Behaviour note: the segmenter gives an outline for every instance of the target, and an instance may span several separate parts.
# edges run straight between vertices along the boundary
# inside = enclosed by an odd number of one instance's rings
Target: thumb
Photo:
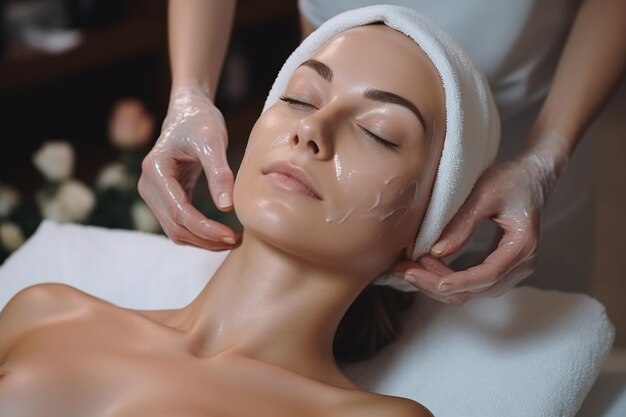
[[[212,198],[215,204],[220,210],[227,211],[231,209],[233,205],[233,198],[234,176],[228,164],[226,156],[226,150],[222,148],[207,158],[203,158],[202,163],[207,179]]]
[[[431,249],[430,254],[438,258],[442,258],[456,252],[465,245],[476,229],[479,223],[490,215],[488,211],[479,207],[475,199],[469,198],[462,206],[445,228],[438,240]]]

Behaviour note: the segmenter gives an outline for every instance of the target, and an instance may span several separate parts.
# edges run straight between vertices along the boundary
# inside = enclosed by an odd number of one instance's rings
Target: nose
[[[294,136],[292,138],[292,145],[308,153],[317,159],[324,160],[332,159],[334,152],[334,145],[331,120],[319,110],[312,114],[302,119],[298,122]]]

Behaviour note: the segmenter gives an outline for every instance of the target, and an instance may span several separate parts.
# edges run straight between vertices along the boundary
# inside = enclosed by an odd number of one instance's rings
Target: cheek
[[[348,158],[342,158],[338,152],[333,161],[338,184],[337,191],[327,210],[326,222],[339,225],[352,224],[359,226],[367,225],[381,229],[379,234],[382,239],[385,232],[401,224],[406,225],[408,220],[416,216],[412,215],[418,211],[418,186],[417,182],[419,163],[411,168],[404,169],[396,163],[384,163],[384,157],[365,165],[360,161],[355,161],[354,154],[349,154]]]
[[[319,201],[298,195],[289,195],[272,187],[261,172],[271,160],[285,158],[285,148],[289,146],[290,133],[288,123],[282,123],[283,117],[275,117],[268,109],[269,113],[260,118],[252,129],[245,154],[236,177],[234,189],[234,208],[238,219],[246,232],[288,252],[311,255],[320,249],[315,247],[316,242],[327,242],[320,230],[320,226],[324,226],[324,214]]]
[[[317,208],[318,203],[309,201],[307,197],[287,195],[275,189],[269,184],[261,173],[261,169],[253,165],[250,159],[241,168],[236,180],[234,190],[234,209],[238,219],[244,228],[245,233],[249,233],[263,240],[288,252],[305,252],[308,238],[314,234],[317,229],[311,220],[322,218],[321,214]]]
[[[344,262],[354,262],[356,267],[381,271],[391,266],[406,249],[412,245],[419,222],[419,209],[417,199],[417,180],[407,174],[375,172],[347,168],[347,164],[343,164],[338,189],[334,199],[327,204],[325,224],[333,231],[335,251],[343,256]]]
[[[294,127],[294,121],[282,116],[278,108],[271,107],[262,114],[258,119],[251,131],[242,163],[248,159],[251,159],[258,154],[258,152],[270,150],[287,144]]]
[[[248,231],[283,249],[317,261],[349,268],[357,268],[365,273],[389,264],[406,247],[411,244],[417,228],[417,173],[421,169],[414,160],[411,166],[381,156],[385,149],[372,148],[341,145],[337,146],[332,160],[323,162],[329,169],[326,190],[331,192],[323,203],[311,205],[307,200],[300,201],[276,192],[264,184],[260,173],[267,154],[277,148],[287,145],[290,137],[288,124],[280,113],[269,109],[254,126],[235,184],[234,205],[239,220]]]

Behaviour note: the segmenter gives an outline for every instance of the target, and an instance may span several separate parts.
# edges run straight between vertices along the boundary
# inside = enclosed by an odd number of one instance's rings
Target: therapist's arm
[[[608,100],[621,78],[626,67],[626,0],[585,0],[581,5],[558,65],[552,86],[532,130],[528,143],[530,149],[540,143],[545,132],[554,132],[563,137],[566,143],[564,151],[570,155],[581,137]]]
[[[236,0],[169,0],[168,13],[168,36],[172,77],[172,87],[198,87],[207,91],[213,100],[232,29]]]
[[[167,235],[177,243],[191,245],[212,250],[226,250],[236,246],[239,235],[224,225],[205,217],[191,203],[192,192],[200,175],[204,172],[214,204],[222,211],[232,210],[232,197],[234,178],[226,158],[228,136],[223,116],[213,103],[214,97],[232,28],[236,2],[232,0],[169,0],[168,25],[172,86],[168,111],[158,140],[143,162],[138,188],[140,194],[155,214]]]
[[[480,179],[468,199],[427,256],[420,260],[420,265],[404,266],[406,278],[420,289],[436,299],[459,305],[477,297],[501,295],[526,277],[535,269],[539,238],[540,211],[563,170],[582,135],[608,100],[623,74],[626,66],[626,0],[584,0],[581,5],[559,61],[552,86],[536,120],[524,147],[514,159],[491,168]],[[502,230],[503,235],[497,247],[481,264],[463,271],[452,271],[440,259],[456,252],[469,240],[479,223],[485,219],[493,220]]]

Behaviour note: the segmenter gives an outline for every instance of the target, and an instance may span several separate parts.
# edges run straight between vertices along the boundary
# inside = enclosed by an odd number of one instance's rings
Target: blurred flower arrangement
[[[108,134],[111,144],[121,151],[119,158],[103,167],[91,188],[73,177],[75,162],[75,153],[70,143],[65,141],[52,141],[44,143],[33,155],[33,164],[45,179],[45,184],[35,195],[32,201],[25,200],[16,189],[0,183],[0,264],[30,236],[35,232],[42,219],[96,225],[105,227],[131,229],[157,233],[161,231],[159,222],[138,194],[136,185],[141,172],[141,162],[148,150],[154,131],[154,117],[147,112],[141,101],[133,99],[125,99],[117,102],[109,119]]]
[[[138,100],[126,99],[118,102],[114,108],[108,126],[109,137],[112,144],[121,151],[120,158],[116,161],[104,166],[97,178],[94,186],[98,203],[93,212],[89,223],[95,225],[114,228],[135,229],[147,232],[157,232],[161,230],[159,223],[137,192],[137,182],[141,173],[141,163],[151,141],[154,128],[154,118],[145,109],[142,103]]]

